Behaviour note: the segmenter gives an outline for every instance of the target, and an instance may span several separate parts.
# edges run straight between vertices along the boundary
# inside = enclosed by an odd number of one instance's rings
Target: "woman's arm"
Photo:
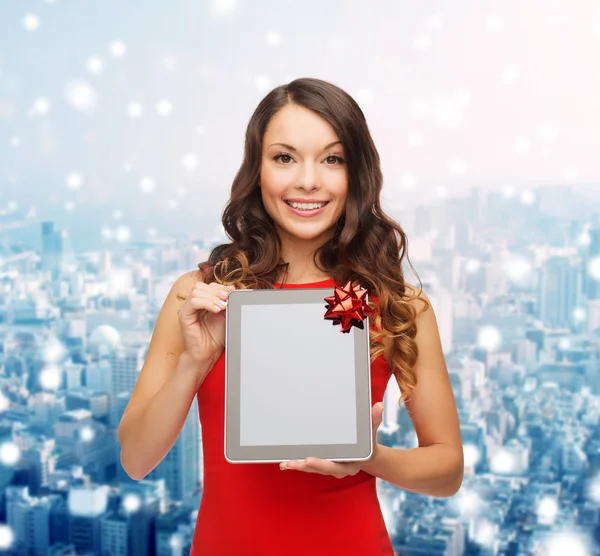
[[[401,489],[421,494],[439,497],[448,497],[456,494],[462,484],[463,472],[463,455],[450,446],[438,444],[410,449],[400,449],[379,445],[376,457],[362,466],[362,470],[396,486]]]
[[[405,490],[440,497],[451,496],[458,491],[462,483],[464,466],[462,441],[456,405],[444,358],[437,322],[433,308],[425,293],[421,291],[421,297],[430,303],[430,307],[417,316],[417,334],[415,340],[418,347],[418,357],[414,367],[417,377],[417,385],[406,405],[417,435],[419,447],[411,449],[398,449],[379,445],[374,458],[362,466],[363,470]],[[417,310],[421,301],[413,300]]]
[[[178,309],[182,305],[176,294],[189,290],[198,278],[197,271],[182,276],[174,284],[165,301],[157,319],[147,355],[133,391],[118,428],[118,436],[121,448],[121,462],[126,473],[134,480],[142,479],[159,464],[174,444],[180,433],[194,398],[208,369],[204,365],[193,362],[184,350],[185,346],[178,318]]]
[[[192,402],[201,384],[200,376],[206,376],[208,369],[201,373],[184,351],[180,356],[174,371],[171,365],[169,378],[148,403],[132,407],[123,416],[118,431],[121,448],[121,464],[129,476],[135,480],[141,480],[146,476],[162,461],[177,439],[189,413]]]

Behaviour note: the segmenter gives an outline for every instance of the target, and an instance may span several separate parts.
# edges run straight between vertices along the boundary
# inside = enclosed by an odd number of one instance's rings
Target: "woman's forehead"
[[[325,119],[314,112],[303,107],[288,105],[274,115],[268,125],[264,137],[266,146],[279,142],[290,145],[299,150],[304,148],[314,150],[315,148],[321,149],[327,145],[340,140],[332,125]]]

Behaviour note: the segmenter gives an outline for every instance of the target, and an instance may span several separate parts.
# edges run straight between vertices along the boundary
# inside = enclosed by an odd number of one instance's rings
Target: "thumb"
[[[381,424],[383,419],[383,412],[384,406],[383,402],[377,402],[373,407],[372,412],[373,422],[373,426],[374,430],[377,430]]]

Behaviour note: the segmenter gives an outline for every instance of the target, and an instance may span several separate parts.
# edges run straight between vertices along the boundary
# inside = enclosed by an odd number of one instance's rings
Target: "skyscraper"
[[[594,227],[589,230],[590,241],[587,255],[584,259],[584,286],[587,298],[587,299],[592,300],[600,299],[600,281],[589,275],[588,266],[591,261],[600,257],[600,227]]]
[[[580,268],[572,262],[570,258],[565,256],[552,256],[545,264],[541,271],[539,286],[539,298],[540,302],[539,317],[546,325],[558,328],[571,326],[573,317],[573,311],[578,303],[581,291],[581,279]]]
[[[64,249],[63,246],[63,236],[61,230],[56,229],[53,222],[42,222],[42,248],[41,259],[42,269],[51,271],[53,280],[57,278],[59,273]]]

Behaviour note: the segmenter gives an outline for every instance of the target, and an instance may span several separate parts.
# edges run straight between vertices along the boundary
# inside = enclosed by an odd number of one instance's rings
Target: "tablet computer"
[[[327,308],[326,297],[333,295],[333,288],[293,288],[266,290],[234,290],[229,294],[226,315],[225,373],[225,421],[224,456],[231,463],[266,463],[314,457],[336,461],[365,461],[372,455],[371,383],[368,316],[363,320],[363,330],[353,325],[349,332],[342,332],[339,326],[324,318]]]

